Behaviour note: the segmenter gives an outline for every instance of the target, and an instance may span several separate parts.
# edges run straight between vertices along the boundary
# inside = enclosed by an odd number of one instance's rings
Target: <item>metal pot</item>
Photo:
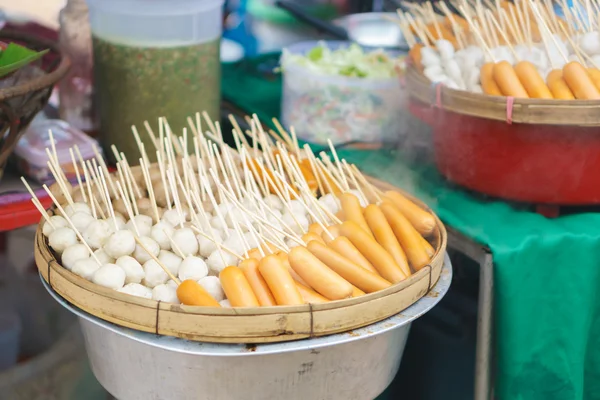
[[[375,324],[346,333],[298,341],[259,345],[231,345],[194,342],[171,337],[154,335],[120,327],[90,315],[66,302],[42,281],[48,290],[56,300],[79,317],[93,371],[100,383],[118,400],[156,399],[167,400],[220,400],[292,399],[369,400],[375,398],[390,384],[398,370],[411,323],[436,305],[448,290],[452,276],[450,260],[446,254],[442,273],[436,286],[425,296],[400,314]]]

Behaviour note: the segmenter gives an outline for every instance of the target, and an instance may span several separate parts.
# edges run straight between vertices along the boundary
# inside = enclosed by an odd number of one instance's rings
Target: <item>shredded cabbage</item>
[[[382,50],[377,50],[365,52],[362,47],[354,43],[347,47],[340,48],[336,50],[330,50],[325,43],[321,42],[313,48],[305,55],[291,53],[284,48],[281,60],[281,66],[283,70],[290,65],[297,65],[302,66],[313,72],[324,75],[336,75],[349,77],[368,78],[389,78],[397,76],[398,74],[395,68],[400,63],[400,59],[391,57]]]

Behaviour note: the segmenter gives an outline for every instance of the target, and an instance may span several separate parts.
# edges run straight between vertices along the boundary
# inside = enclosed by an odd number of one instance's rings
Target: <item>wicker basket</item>
[[[384,290],[354,298],[313,305],[248,308],[221,308],[195,307],[163,303],[123,294],[92,283],[60,266],[41,231],[41,222],[36,234],[35,257],[38,268],[44,280],[60,295],[72,304],[93,315],[118,325],[143,331],[198,341],[228,343],[262,343],[287,341],[344,332],[380,321],[404,310],[429,292],[436,283],[441,273],[447,241],[447,233],[442,223],[436,216],[437,224],[432,239],[436,251],[430,264],[407,279]],[[372,179],[375,185],[385,190],[393,189],[390,185]],[[420,201],[413,199],[419,205],[426,208]]]
[[[42,59],[19,70],[4,79],[12,79],[10,86],[0,89],[0,180],[3,175],[7,161],[23,132],[35,116],[39,112],[46,106],[54,85],[64,76],[70,67],[70,60],[62,54],[54,43],[27,35],[19,34],[2,30],[0,34],[0,41],[16,42],[36,51],[51,49]]]

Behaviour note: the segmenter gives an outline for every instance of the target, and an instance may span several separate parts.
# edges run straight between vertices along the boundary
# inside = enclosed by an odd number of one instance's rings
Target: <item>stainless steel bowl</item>
[[[202,343],[145,333],[117,326],[92,316],[69,304],[42,281],[46,288],[57,301],[79,317],[93,371],[100,383],[118,400],[192,400],[259,400],[287,399],[370,400],[378,396],[391,382],[398,370],[411,323],[435,306],[448,290],[453,275],[450,261],[447,255],[439,281],[427,295],[401,313],[378,323],[354,331],[312,339],[281,343],[258,345],[237,345]]]

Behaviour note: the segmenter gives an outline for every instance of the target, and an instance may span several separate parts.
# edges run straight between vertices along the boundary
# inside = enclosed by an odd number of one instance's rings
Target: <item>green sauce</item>
[[[173,132],[178,135],[182,135],[182,129],[187,126],[187,117],[192,116],[197,112],[206,111],[214,121],[219,119],[221,70],[220,63],[220,40],[194,45],[178,47],[136,47],[117,44],[95,37],[93,41],[94,57],[95,94],[100,120],[100,139],[107,155],[112,155],[110,145],[115,144],[120,151],[124,152],[131,164],[138,164],[139,152],[131,131],[131,126],[136,125],[144,143],[150,143],[142,123],[147,119],[158,136],[157,121],[160,116],[166,117]],[[153,161],[154,147],[146,145],[146,150]],[[189,149],[193,148],[191,140],[192,136],[188,126]]]

